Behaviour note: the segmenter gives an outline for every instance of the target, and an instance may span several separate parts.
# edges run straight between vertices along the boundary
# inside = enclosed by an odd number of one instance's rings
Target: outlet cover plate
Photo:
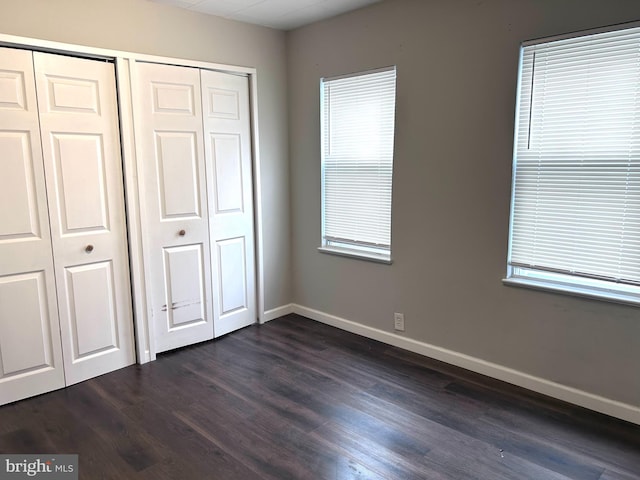
[[[405,330],[404,319],[404,314],[402,313],[394,313],[394,329],[397,331],[403,331]]]

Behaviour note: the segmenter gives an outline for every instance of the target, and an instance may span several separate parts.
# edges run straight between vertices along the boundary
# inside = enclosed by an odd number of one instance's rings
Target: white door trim
[[[116,72],[120,102],[121,141],[122,145],[123,168],[128,221],[128,235],[130,259],[132,297],[134,317],[137,362],[141,364],[155,360],[155,348],[153,336],[149,334],[148,311],[146,293],[146,282],[142,241],[142,232],[140,216],[140,202],[138,184],[138,169],[135,144],[132,98],[133,73],[131,67],[132,60],[119,57],[116,61]]]
[[[146,300],[146,283],[147,273],[144,266],[143,255],[137,163],[135,144],[135,132],[133,128],[133,109],[131,89],[135,82],[135,68],[131,68],[133,62],[138,61],[195,67],[249,76],[251,120],[252,129],[254,209],[256,268],[256,291],[259,323],[264,323],[266,318],[264,298],[263,223],[261,203],[261,176],[258,128],[258,117],[257,72],[256,68],[150,55],[71,44],[4,34],[0,33],[0,46],[16,47],[53,53],[65,53],[80,57],[109,59],[115,61],[118,90],[118,101],[121,117],[120,121],[128,235],[130,254],[130,268],[134,314],[135,339],[138,364],[155,360],[156,356],[150,312]]]

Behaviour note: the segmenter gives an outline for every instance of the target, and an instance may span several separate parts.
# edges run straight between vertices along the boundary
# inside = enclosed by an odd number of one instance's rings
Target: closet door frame
[[[96,48],[10,35],[0,33],[0,46],[71,55],[81,58],[97,59],[114,62],[116,69],[117,99],[120,117],[120,129],[125,197],[127,231],[135,334],[135,342],[137,362],[141,364],[156,360],[152,316],[146,300],[148,271],[145,267],[143,245],[143,226],[141,222],[141,212],[140,191],[138,187],[138,160],[136,154],[132,89],[136,87],[135,62],[173,64],[248,76],[251,123],[252,174],[256,271],[257,321],[262,324],[274,317],[265,311],[264,296],[263,225],[261,202],[261,177],[258,124],[257,93],[257,72],[255,68],[196,61]]]

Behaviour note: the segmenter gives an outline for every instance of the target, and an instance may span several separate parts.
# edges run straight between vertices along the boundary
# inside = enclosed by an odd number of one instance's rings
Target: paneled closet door
[[[43,153],[47,185],[66,379],[68,385],[135,363],[129,276],[124,197],[114,67],[113,63],[35,52],[34,57]]]
[[[213,327],[206,177],[202,132],[202,115],[199,74],[198,69],[165,65],[138,63],[136,139],[139,145],[138,160],[140,167],[142,218],[145,233],[145,262],[147,270],[156,353],[203,341],[213,339]]]
[[[32,57],[29,51],[0,48],[0,405],[63,387],[65,383],[60,338],[45,184],[41,151]]]
[[[201,79],[204,117],[205,146],[209,195],[210,238],[213,276],[214,322],[214,333],[216,337],[256,322],[254,223],[252,185],[252,161],[248,77],[219,72],[202,70]]]

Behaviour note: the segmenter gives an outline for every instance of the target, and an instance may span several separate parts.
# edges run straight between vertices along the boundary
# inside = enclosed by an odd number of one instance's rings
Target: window
[[[636,27],[526,44],[522,46],[515,134],[513,185],[507,283],[558,290],[635,304],[640,303],[640,28]]]
[[[322,188],[322,242],[321,251],[361,257],[384,262],[391,262],[391,212],[396,70],[392,67],[353,75],[321,79]]]

